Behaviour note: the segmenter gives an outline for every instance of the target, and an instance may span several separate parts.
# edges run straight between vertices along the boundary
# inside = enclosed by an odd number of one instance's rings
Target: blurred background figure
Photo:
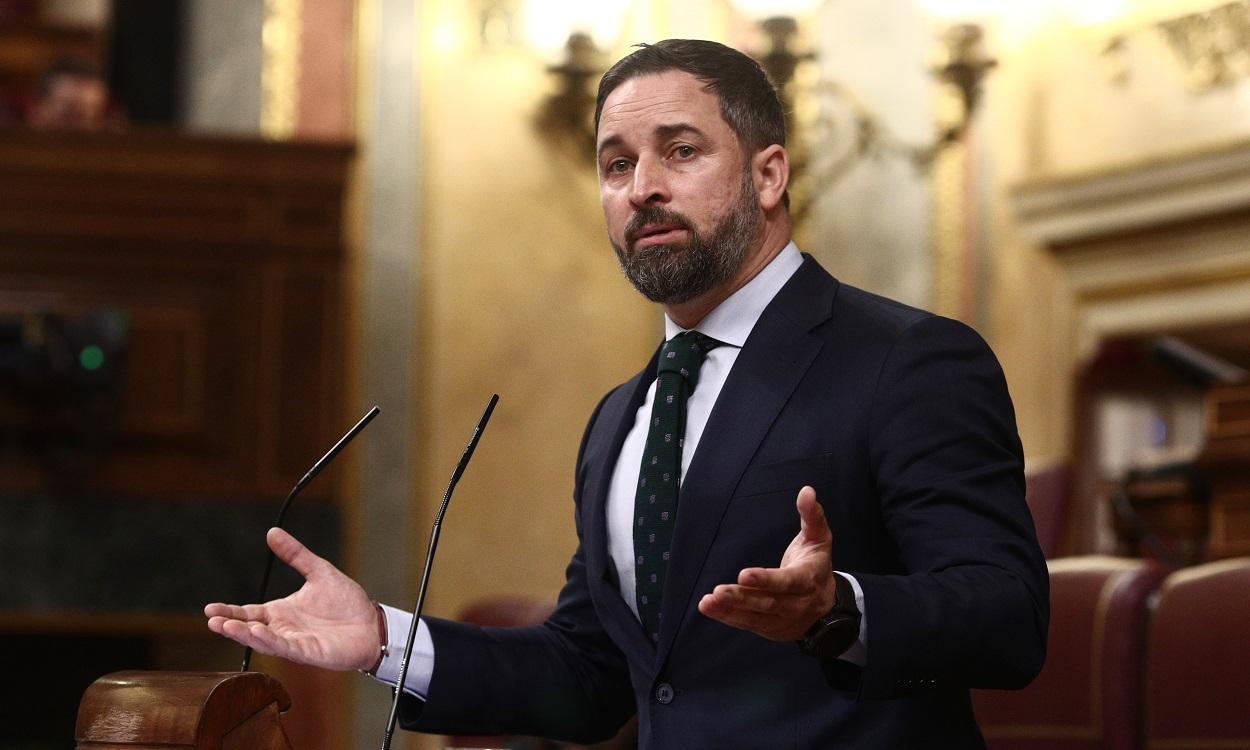
[[[63,58],[52,64],[41,77],[39,97],[26,113],[26,123],[33,128],[55,130],[81,130],[88,131],[119,128],[125,125],[126,119],[120,108],[112,102],[106,81],[95,66],[86,62],[70,58]]]

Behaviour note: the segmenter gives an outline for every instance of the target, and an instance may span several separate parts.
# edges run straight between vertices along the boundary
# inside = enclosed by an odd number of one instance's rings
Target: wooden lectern
[[[1206,443],[1196,462],[1209,484],[1210,497],[1209,537],[1207,543],[1207,560],[1250,555],[1250,384],[1214,387],[1206,397]]]
[[[186,748],[196,750],[292,750],[282,724],[282,716],[291,706],[290,696],[278,681],[259,672],[183,672],[121,671],[101,677],[87,689],[80,704],[75,733],[77,750],[125,750]]]
[[[1162,476],[1128,480],[1124,485],[1125,498],[1146,527],[1173,552],[1174,562],[1189,566],[1203,561],[1250,555],[1250,384],[1215,386],[1206,393],[1204,444],[1194,461]],[[1145,554],[1139,533],[1125,524],[1117,524],[1117,534],[1135,555]]]

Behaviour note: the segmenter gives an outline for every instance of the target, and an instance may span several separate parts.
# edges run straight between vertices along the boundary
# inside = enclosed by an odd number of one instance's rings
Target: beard
[[[624,234],[629,253],[612,240],[621,269],[634,287],[649,300],[663,304],[680,304],[700,296],[732,278],[758,235],[761,220],[757,194],[749,171],[745,172],[736,198],[729,210],[704,237],[684,215],[656,206],[644,206],[631,217]],[[663,224],[681,228],[687,232],[688,241],[635,248],[636,236],[648,224]]]

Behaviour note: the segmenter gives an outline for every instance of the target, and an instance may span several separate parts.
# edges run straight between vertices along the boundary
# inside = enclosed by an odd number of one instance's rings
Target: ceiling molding
[[[1037,179],[1019,184],[1011,190],[1010,198],[1018,224],[1028,239],[1056,249],[1106,237],[1250,210],[1250,140],[1210,149],[1140,162],[1087,173]]]

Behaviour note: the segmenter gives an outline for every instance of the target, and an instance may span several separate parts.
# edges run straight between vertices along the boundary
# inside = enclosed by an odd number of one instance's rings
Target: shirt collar
[[[729,345],[742,347],[765,308],[802,264],[802,255],[792,240],[754,277],[715,308],[696,326],[695,330]],[[686,330],[676,324],[665,314],[665,336],[666,340]]]

